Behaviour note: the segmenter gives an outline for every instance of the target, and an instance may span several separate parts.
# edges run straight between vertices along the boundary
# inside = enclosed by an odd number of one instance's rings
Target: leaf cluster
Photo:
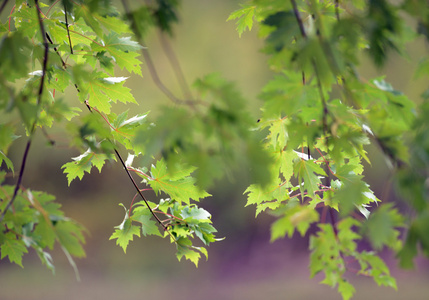
[[[277,74],[262,90],[260,97],[263,101],[260,129],[268,133],[264,141],[265,147],[272,157],[270,182],[267,186],[251,185],[245,192],[248,198],[247,205],[256,205],[256,216],[265,210],[277,217],[271,228],[271,240],[291,236],[297,231],[304,237],[310,228],[317,225],[316,233],[310,236],[311,261],[310,266],[312,276],[323,271],[327,277],[321,282],[337,288],[345,300],[354,294],[354,287],[343,277],[347,271],[357,269],[345,259],[349,257],[360,264],[357,273],[372,277],[376,283],[396,288],[396,284],[376,251],[388,247],[398,254],[403,266],[411,266],[413,257],[417,256],[417,245],[422,245],[426,254],[427,244],[422,231],[426,227],[427,195],[422,192],[422,182],[427,178],[425,156],[427,149],[422,143],[425,124],[424,107],[420,118],[416,118],[415,104],[381,77],[368,80],[362,79],[357,71],[361,58],[366,54],[378,68],[383,66],[392,50],[404,55],[405,44],[422,32],[426,17],[416,11],[420,4],[407,2],[401,7],[385,1],[355,1],[348,3],[337,1],[290,1],[281,4],[277,1],[252,1],[230,15],[229,20],[236,19],[238,35],[256,26],[265,43],[264,52],[270,56],[269,65]],[[376,145],[399,176],[406,197],[419,213],[413,222],[404,245],[401,241],[399,228],[404,227],[406,218],[392,204],[382,204],[363,179],[364,162],[371,165],[366,146],[372,143]],[[413,32],[401,15],[404,11],[420,19],[420,28]],[[357,245],[363,239],[369,241],[375,251],[359,251]],[[418,132],[408,146],[404,141],[411,131]],[[422,64],[418,74],[427,74]],[[409,153],[409,145],[419,153]]]

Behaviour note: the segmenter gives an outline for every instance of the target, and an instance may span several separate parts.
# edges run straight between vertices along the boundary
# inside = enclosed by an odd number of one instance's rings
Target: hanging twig
[[[160,78],[147,48],[143,47],[142,50],[142,54],[145,61],[151,77],[153,81],[160,91],[172,102],[176,104],[183,104],[187,105],[192,108],[195,108],[194,104],[207,105],[205,102],[200,101],[196,99],[191,98],[184,100],[177,97],[170,91]],[[131,29],[136,37],[139,44],[143,45],[145,44],[142,36],[139,30],[136,25],[138,21],[132,13],[126,0],[122,0],[123,7],[126,15],[131,25]]]
[[[340,19],[339,10],[339,0],[335,0],[335,13],[337,21],[341,20]]]
[[[4,0],[0,8],[0,15],[8,2],[8,0]]]
[[[160,42],[163,49],[170,63],[174,73],[182,90],[184,98],[186,99],[193,99],[193,97],[190,90],[183,72],[181,68],[180,64],[166,37],[164,33],[160,31],[158,35],[159,35]]]
[[[124,169],[129,177],[137,192],[143,200],[151,213],[161,226],[167,231],[168,229],[162,222],[159,218],[154,212],[147,201],[143,194],[140,190],[136,183],[131,174],[126,166],[124,161],[117,150],[115,148],[114,151],[117,156],[121,162]]]
[[[38,117],[38,114],[37,114],[30,130],[30,133],[23,156],[20,170],[17,182],[15,186],[13,195],[3,211],[0,216],[0,222],[3,221],[4,217],[6,213],[12,205],[17,196],[18,192],[20,188],[29,151],[35,131]],[[44,48],[44,56],[42,66],[42,73],[37,98],[37,106],[39,109],[41,102],[42,96],[44,88],[44,83],[46,75],[47,64],[49,51],[49,46],[46,37],[44,26],[41,17],[38,4],[38,0],[35,0],[35,4],[39,22],[40,29],[42,37]]]
[[[327,120],[327,116],[329,112],[324,94],[319,71],[314,57],[312,57],[311,60],[317,82],[317,85],[323,109],[322,120],[323,133],[326,135],[328,131]],[[292,5],[294,14],[300,29],[301,34],[304,39],[308,39],[308,36],[306,32],[295,0],[290,0]],[[336,238],[338,238],[338,230],[336,222],[334,217],[333,208],[329,207],[328,209],[330,214],[331,224]],[[330,182],[330,172],[327,171],[326,184],[324,185],[329,186]],[[329,163],[325,160],[325,168],[330,170]],[[319,35],[320,31],[316,30],[317,34]]]
[[[65,18],[67,34],[68,35],[70,50],[71,54],[73,54],[73,50],[70,34],[68,21],[67,12],[67,8],[65,4],[64,2],[64,4]]]

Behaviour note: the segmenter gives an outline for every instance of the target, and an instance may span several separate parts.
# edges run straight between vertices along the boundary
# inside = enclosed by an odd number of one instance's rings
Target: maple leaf
[[[257,6],[249,6],[245,5],[242,9],[237,10],[230,14],[230,15],[227,20],[227,21],[235,19],[239,19],[236,22],[237,28],[238,34],[239,32],[239,37],[240,37],[247,27],[250,32],[253,26],[253,20],[256,7]]]
[[[28,252],[27,248],[25,246],[24,242],[21,240],[17,240],[15,236],[16,235],[11,232],[7,232],[3,237],[2,245],[0,246],[1,252],[1,256],[0,258],[2,259],[7,256],[8,256],[10,262],[13,262],[17,264],[22,267],[23,267],[22,262],[22,258],[23,254]]]
[[[160,232],[156,222],[155,221],[150,218],[152,218],[152,214],[149,209],[139,206],[133,210],[133,213],[130,219],[138,222],[141,223],[141,227],[143,236],[152,235],[162,236]]]
[[[133,236],[135,235],[139,237],[140,237],[140,229],[138,226],[134,225],[131,224],[131,220],[127,217],[121,225],[117,226],[115,232],[110,236],[109,240],[116,239],[116,244],[122,247],[125,254],[129,242],[133,240]]]
[[[176,242],[177,249],[176,256],[179,262],[184,255],[186,259],[187,259],[194,263],[197,268],[198,266],[198,262],[201,256],[199,252],[193,250],[192,243],[189,239],[185,238],[181,237],[183,238],[179,238]],[[195,247],[195,249],[197,249],[201,251],[202,250],[199,249],[203,247]]]
[[[157,195],[161,191],[169,195],[173,199],[180,202],[183,202],[189,205],[191,199],[195,201],[199,201],[199,199],[211,196],[207,192],[202,190],[195,185],[196,179],[190,176],[190,175],[195,168],[191,167],[177,168],[177,172],[170,174],[167,169],[166,162],[162,159],[157,161],[156,166],[152,165],[151,172],[151,176],[153,179],[148,182]]]
[[[79,93],[79,97],[85,102],[87,96],[89,105],[95,107],[103,113],[110,113],[111,101],[115,102],[118,100],[123,103],[137,103],[133,96],[130,92],[129,88],[123,86],[126,77],[108,77],[104,74],[99,72],[95,72],[86,76],[85,80],[81,80],[79,87],[81,89],[81,93]]]
[[[130,37],[120,37],[118,33],[114,32],[110,32],[108,35],[104,35],[102,43],[92,43],[92,49],[96,51],[107,51],[114,59],[117,64],[121,69],[126,68],[129,72],[133,72],[141,76],[141,61],[137,59],[140,54],[136,52],[142,48],[136,41],[132,41]]]
[[[65,164],[61,167],[67,175],[68,185],[77,177],[81,180],[84,176],[84,172],[90,173],[91,167],[96,166],[100,173],[103,166],[107,157],[105,154],[92,152],[89,148],[85,153],[77,157],[73,158],[74,161]]]
[[[300,185],[303,181],[303,189],[308,191],[308,195],[312,197],[317,190],[319,190],[319,184],[321,184],[320,178],[316,174],[323,175],[327,176],[325,172],[320,165],[316,164],[314,160],[307,160],[301,159],[295,162],[294,168],[294,172],[298,178]]]
[[[139,114],[127,119],[128,112],[126,111],[117,116],[113,113],[108,116],[111,123],[112,129],[112,135],[116,141],[118,141],[123,144],[126,148],[130,150],[134,149],[134,147],[130,140],[134,137],[136,127],[141,126],[145,121],[147,114]]]

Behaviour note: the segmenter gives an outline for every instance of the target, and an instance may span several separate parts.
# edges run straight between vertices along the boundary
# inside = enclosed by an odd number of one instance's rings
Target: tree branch
[[[162,47],[169,61],[177,79],[182,90],[184,98],[186,99],[193,99],[193,97],[190,90],[183,72],[181,68],[180,64],[164,33],[160,31],[158,35],[159,35],[159,39]]]
[[[164,230],[168,230],[168,229],[162,222],[149,205],[146,199],[140,190],[136,183],[131,174],[126,166],[124,161],[117,150],[115,148],[114,151],[117,156],[121,162],[124,169],[129,177],[137,192],[143,200],[151,213],[158,222],[164,229]]]
[[[13,195],[3,211],[0,216],[0,222],[2,222],[6,213],[12,205],[17,196],[19,190],[21,185],[26,164],[27,159],[34,134],[38,117],[38,112],[33,123],[23,156],[20,171],[17,182],[15,186]],[[44,88],[44,83],[46,75],[47,63],[48,59],[49,49],[48,43],[46,39],[46,34],[43,23],[40,13],[38,4],[38,0],[35,0],[35,4],[39,22],[40,29],[44,46],[44,55],[42,67],[42,74],[39,88],[37,98],[37,106],[39,109],[41,102],[42,96]]]
[[[204,105],[205,103],[201,101],[191,98],[184,100],[180,99],[173,94],[162,81],[160,78],[147,48],[142,48],[142,54],[145,61],[151,77],[153,81],[160,91],[172,102],[176,104],[183,104],[187,105],[192,108],[196,108],[193,106],[196,104],[200,104]],[[123,7],[126,15],[131,25],[131,29],[136,37],[139,44],[143,45],[145,44],[143,38],[136,25],[137,21],[129,8],[127,0],[122,0]],[[178,79],[181,83],[184,80],[180,79],[182,75],[179,75]]]
[[[66,3],[63,3],[65,15],[66,28],[69,41],[70,50],[71,54],[73,54],[73,50],[70,34],[68,21],[67,14],[67,8],[65,4]]]
[[[4,0],[2,4],[1,3],[0,11],[0,15],[8,2],[8,0]]]

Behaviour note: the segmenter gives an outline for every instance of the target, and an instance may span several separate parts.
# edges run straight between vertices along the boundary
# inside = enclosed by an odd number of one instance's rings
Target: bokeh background
[[[274,219],[268,215],[262,215],[255,219],[255,207],[245,207],[244,185],[238,173],[235,179],[220,182],[210,191],[213,196],[200,204],[212,213],[214,225],[219,231],[218,235],[227,239],[209,246],[209,261],[201,260],[198,268],[187,261],[178,262],[175,256],[175,247],[166,240],[155,238],[135,238],[125,253],[109,239],[115,226],[121,223],[124,211],[117,203],[129,204],[135,192],[118,163],[107,164],[100,175],[95,169],[81,181],[75,180],[68,188],[66,178],[59,167],[80,153],[67,147],[68,143],[59,126],[48,132],[56,142],[56,147],[49,147],[45,138],[40,134],[31,149],[23,183],[27,188],[43,190],[55,195],[67,214],[87,227],[86,258],[76,260],[81,280],[77,281],[73,270],[58,247],[53,253],[56,270],[55,276],[41,264],[33,251],[23,257],[24,269],[5,260],[0,262],[0,300],[25,299],[39,300],[64,299],[203,299],[207,300],[224,299],[342,299],[335,290],[318,283],[322,276],[310,279],[308,267],[308,237],[295,236],[291,238],[269,243],[269,227]],[[257,119],[259,112],[258,92],[272,75],[265,64],[266,58],[260,51],[263,44],[257,37],[256,31],[246,33],[239,39],[233,21],[226,22],[228,15],[239,7],[237,1],[183,0],[180,12],[180,22],[175,30],[175,37],[170,41],[189,83],[210,72],[219,72],[226,78],[235,82],[248,101],[248,109]],[[398,281],[398,290],[377,286],[371,279],[348,274],[357,291],[354,299],[429,299],[429,262],[422,258],[416,259],[416,269],[411,271],[398,270],[392,253],[387,251],[382,254]],[[378,71],[365,62],[360,70],[363,77],[371,78],[380,74],[387,74],[387,80],[417,102],[426,82],[412,78],[419,57],[428,50],[421,40],[409,47],[409,58],[403,58],[393,54],[384,69]],[[143,78],[133,75],[126,81],[140,105],[131,107],[116,105],[117,112],[129,109],[133,113],[151,111],[150,115],[158,115],[158,106],[171,104],[155,86],[143,64]],[[403,207],[392,186],[392,180],[382,156],[376,149],[369,148],[373,164],[369,166],[365,174],[377,196],[388,201],[395,201]],[[175,92],[180,94],[180,89],[160,45],[158,36],[155,31],[146,42],[157,69],[164,83]],[[9,150],[18,168],[25,141],[21,139]],[[65,97],[71,103],[77,103],[76,94],[71,90]]]

